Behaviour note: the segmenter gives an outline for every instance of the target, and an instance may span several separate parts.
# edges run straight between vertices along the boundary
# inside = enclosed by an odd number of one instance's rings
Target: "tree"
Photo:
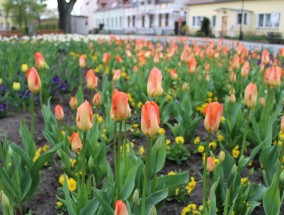
[[[70,33],[71,31],[71,13],[75,4],[77,0],[57,0],[58,4],[59,20],[59,27],[62,31],[63,29],[65,33]]]
[[[6,0],[4,4],[3,5],[4,10],[6,14],[6,17],[11,16],[14,22],[18,27],[22,29],[23,27],[26,28],[30,25],[36,25],[39,20],[41,14],[44,10],[46,6],[46,4],[42,3],[45,1],[31,0]]]

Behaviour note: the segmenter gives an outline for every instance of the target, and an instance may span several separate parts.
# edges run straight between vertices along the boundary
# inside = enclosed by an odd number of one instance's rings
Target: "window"
[[[122,22],[123,24],[123,17],[120,17],[120,26],[123,27],[122,24],[123,26]]]
[[[216,25],[216,16],[214,16],[216,15],[212,16],[212,26],[215,27]]]
[[[163,26],[162,25],[162,14],[159,14],[159,27]]]
[[[2,10],[0,10],[0,17],[2,17]]]
[[[133,16],[132,19],[132,26],[135,27],[135,16]]]
[[[247,23],[247,13],[243,13],[243,21],[242,18],[242,13],[238,13],[237,16],[237,24],[241,25],[239,24],[243,23],[241,24],[247,25],[248,21]]]
[[[143,14],[142,19],[142,26],[144,29],[145,25],[145,16]]]
[[[6,23],[6,30],[9,30],[10,28],[10,24],[8,23]]]
[[[169,26],[169,14],[167,14],[169,13],[165,14],[165,26]]]
[[[154,27],[154,14],[150,14],[149,18],[150,20],[149,25],[150,23],[150,27]]]
[[[203,17],[201,16],[195,16],[193,17],[192,26],[195,27],[200,27],[203,20]]]
[[[258,27],[267,28],[272,27],[270,28],[275,27],[273,28],[278,27],[279,27],[280,21],[280,13],[270,13],[268,14],[259,14],[258,17]]]

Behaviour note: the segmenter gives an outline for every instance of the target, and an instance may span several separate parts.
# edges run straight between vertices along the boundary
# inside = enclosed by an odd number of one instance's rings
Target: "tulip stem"
[[[208,131],[207,142],[205,146],[205,153],[203,165],[203,202],[204,214],[206,214],[207,210],[207,169],[206,167],[209,149],[209,145],[211,133],[209,132]]]
[[[87,136],[87,132],[83,132],[83,143],[82,158],[82,171],[83,169],[82,177],[82,181],[85,182],[86,170],[87,164],[86,162],[87,158],[86,160],[87,144],[87,140],[86,142]]]
[[[146,215],[145,214],[146,198],[147,188],[149,177],[150,162],[151,158],[152,143],[152,139],[153,138],[149,137],[147,139],[147,146],[146,157],[144,171],[144,181],[143,185],[142,202],[142,215]]]
[[[245,128],[242,142],[241,150],[240,154],[240,158],[243,156],[246,148],[246,143],[247,143],[246,139],[248,127],[249,122],[250,110],[249,108],[246,116]]]
[[[35,109],[34,105],[35,107],[34,100],[34,95],[35,94],[31,93],[31,98],[30,96],[31,100],[31,130],[32,140],[35,141],[34,137],[35,133]]]
[[[117,178],[117,199],[121,198],[120,197],[120,161],[121,153],[120,151],[122,139],[122,121],[120,121],[119,124],[119,131],[117,153],[117,170],[116,168],[117,172],[116,171]]]
[[[113,150],[113,154],[114,158],[113,159],[114,163],[115,175],[115,183],[117,183],[117,168],[116,155],[116,134],[117,136],[116,127],[116,121],[114,124],[114,135]],[[116,196],[117,190],[117,184],[115,186],[115,190],[114,192]]]
[[[224,215],[228,215],[229,201],[231,192],[230,188],[228,188],[226,194],[225,204]]]
[[[126,146],[127,142],[126,133],[126,125],[127,125],[125,120],[124,127],[124,134],[123,149],[123,154],[124,160],[126,163],[127,155],[127,150]]]

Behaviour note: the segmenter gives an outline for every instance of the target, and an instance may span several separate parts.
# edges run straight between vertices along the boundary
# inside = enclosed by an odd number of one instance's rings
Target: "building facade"
[[[97,8],[97,0],[82,0],[81,7],[80,6],[81,14],[81,15],[89,17],[88,18],[87,22],[88,24],[88,31],[89,31],[93,30],[96,26],[95,25],[95,21],[93,17],[95,15]]]
[[[187,0],[114,0],[97,0],[97,10],[89,15],[88,15],[94,25],[90,26],[90,28],[102,29],[110,33],[145,34],[173,34],[175,29],[177,26],[179,21],[184,21],[187,13],[186,6]]]
[[[0,31],[3,30],[11,30],[11,29],[13,26],[13,24],[11,16],[8,16],[7,18],[5,11],[3,7],[3,5],[5,2],[5,0],[0,0]]]
[[[269,32],[276,32],[284,34],[284,0],[208,0],[189,0],[188,3],[187,24],[189,28],[189,31],[192,35],[200,29],[202,20],[205,17],[209,18],[211,25],[211,32],[217,37],[228,36],[233,37],[237,37],[242,30],[243,34],[258,35],[265,35]]]

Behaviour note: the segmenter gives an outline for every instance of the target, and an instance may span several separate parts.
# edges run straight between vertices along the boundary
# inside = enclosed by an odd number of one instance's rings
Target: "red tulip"
[[[64,118],[64,111],[62,106],[60,105],[56,105],[55,108],[55,118],[59,121],[63,120]]]
[[[127,207],[126,206],[121,200],[117,200],[115,203],[115,208],[114,215],[128,215]]]
[[[102,105],[102,101],[100,93],[96,93],[94,96],[92,101],[95,106],[99,106]]]
[[[146,135],[153,136],[159,131],[160,118],[159,113],[159,109],[158,105],[154,102],[150,102],[148,101],[142,106],[141,117],[141,128],[142,132]]]
[[[71,145],[72,151],[76,152],[76,153],[80,152],[83,146],[79,135],[77,132],[74,132],[70,138],[69,141]]]
[[[89,102],[85,100],[85,102],[83,103],[77,108],[76,121],[78,128],[83,131],[87,131],[91,129],[93,125],[93,118],[92,107],[89,103]]]
[[[266,65],[267,64],[268,64],[270,60],[270,54],[269,53],[265,48],[262,53],[261,60],[262,64]]]
[[[119,63],[123,62],[122,61],[122,59],[120,55],[117,55],[116,57],[116,61]]]
[[[110,115],[113,121],[121,121],[126,119],[130,117],[131,113],[131,110],[129,106],[128,99],[127,95],[126,94],[115,89],[112,95],[112,106],[110,111]]]
[[[110,54],[108,53],[104,53],[103,56],[103,63],[108,63],[110,60]]]
[[[36,67],[40,69],[44,68],[46,64],[45,61],[44,57],[41,52],[36,52],[34,55]]]
[[[257,86],[255,84],[251,83],[249,84],[248,84],[245,90],[244,99],[244,103],[250,108],[254,107],[256,105],[257,97]]]
[[[155,68],[152,69],[149,75],[148,80],[147,87],[147,91],[148,95],[154,98],[157,97],[163,93],[162,82],[162,74],[160,70],[155,67]]]
[[[206,107],[204,113],[205,111],[205,116],[204,125],[206,129],[210,132],[214,132],[218,130],[223,110],[223,106],[220,103],[216,102],[212,102]]]
[[[178,74],[176,70],[172,70],[171,69],[170,74],[171,79],[176,80],[178,78]]]
[[[187,60],[188,64],[188,71],[191,75],[192,74],[196,72],[197,62],[195,58],[191,57]]]
[[[87,71],[86,76],[87,87],[92,90],[93,90],[97,87],[98,83],[98,79],[93,71],[93,69],[92,71],[91,69]]]
[[[35,68],[33,66],[31,69],[30,68],[26,74],[26,76],[28,83],[29,90],[33,93],[36,93],[40,91],[41,89],[41,81],[39,76]]]

